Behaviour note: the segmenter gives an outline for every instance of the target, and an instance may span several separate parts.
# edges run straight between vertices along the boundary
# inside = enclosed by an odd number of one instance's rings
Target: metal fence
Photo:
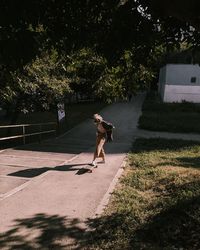
[[[55,122],[49,122],[47,123],[42,123],[32,124],[28,124],[10,125],[0,126],[0,129],[11,128],[21,128],[22,130],[22,134],[18,135],[2,137],[0,137],[0,141],[9,140],[20,138],[23,138],[23,144],[27,143],[26,142],[26,137],[35,136],[35,135],[39,135],[39,141],[43,140],[42,139],[42,135],[45,134],[55,133],[56,135],[57,129],[56,131],[57,125],[57,123]],[[39,131],[32,133],[26,133],[26,128],[31,127],[33,127],[34,126],[39,128]],[[55,127],[55,129],[45,130],[45,127],[50,125],[54,125]]]

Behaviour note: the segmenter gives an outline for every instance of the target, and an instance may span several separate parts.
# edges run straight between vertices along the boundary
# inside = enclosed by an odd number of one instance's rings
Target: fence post
[[[58,136],[58,132],[57,129],[58,131],[58,126],[57,122],[54,124],[55,128],[55,136]]]
[[[39,142],[40,144],[42,139],[41,135],[42,129],[42,125],[40,123],[39,128],[39,133],[40,131],[39,138]]]
[[[23,125],[22,129],[23,127],[23,143],[24,145],[26,141],[25,138],[25,126]]]

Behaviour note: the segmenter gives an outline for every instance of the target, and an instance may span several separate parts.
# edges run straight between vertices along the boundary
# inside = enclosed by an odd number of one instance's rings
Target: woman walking
[[[94,114],[93,116],[94,122],[97,128],[96,137],[96,146],[92,163],[91,164],[92,166],[96,166],[97,165],[96,160],[98,158],[102,158],[102,159],[101,163],[105,163],[105,152],[103,147],[104,147],[105,142],[111,142],[113,139],[113,135],[112,131],[114,127],[111,123],[104,121],[101,115],[97,114]]]

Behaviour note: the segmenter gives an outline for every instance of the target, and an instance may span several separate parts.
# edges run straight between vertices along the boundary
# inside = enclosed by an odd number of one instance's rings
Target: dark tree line
[[[162,54],[180,48],[181,42],[186,41],[188,45],[198,48],[199,35],[198,26],[199,15],[197,10],[199,5],[198,1],[193,0],[189,1],[171,0],[160,1],[156,0],[127,0],[87,1],[69,0],[0,0],[0,90],[1,104],[9,110],[15,107],[19,112],[23,110],[30,111],[46,109],[50,109],[61,99],[75,92],[88,93],[111,102],[116,97],[125,97],[128,91],[136,92],[139,87],[144,87],[155,78],[159,60]]]

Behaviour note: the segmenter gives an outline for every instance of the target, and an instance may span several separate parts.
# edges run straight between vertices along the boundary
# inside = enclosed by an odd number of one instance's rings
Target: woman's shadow
[[[34,168],[20,170],[12,173],[9,173],[8,176],[12,176],[28,178],[33,178],[38,176],[48,171],[77,171],[76,174],[77,175],[81,175],[89,172],[90,164],[91,163],[82,163],[80,164],[75,164],[63,165],[57,166],[53,168],[48,167]]]

